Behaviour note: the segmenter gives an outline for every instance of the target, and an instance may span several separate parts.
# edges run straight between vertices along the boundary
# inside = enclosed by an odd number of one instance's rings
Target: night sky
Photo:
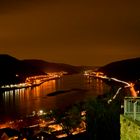
[[[129,58],[140,57],[140,1],[130,0],[132,1],[115,0],[117,1],[109,0],[44,0],[46,1],[40,0],[8,0],[5,2],[0,0],[0,53],[9,54],[17,58],[22,59],[28,59],[32,58],[41,59],[53,62],[59,62],[71,64],[76,65],[103,65],[113,61]]]

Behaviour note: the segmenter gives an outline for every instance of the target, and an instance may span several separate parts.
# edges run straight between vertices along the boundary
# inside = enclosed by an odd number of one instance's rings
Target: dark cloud
[[[70,0],[72,1],[57,0],[53,1],[50,0],[46,1],[40,0],[9,1],[11,0],[1,3],[0,24],[0,51],[3,53],[9,53],[18,57],[23,58],[35,58],[35,57],[44,59],[52,61],[59,61],[74,64],[98,64],[102,64],[119,59],[127,58],[132,57],[136,57],[140,56],[140,42],[139,38],[140,34],[140,9],[139,11],[140,1],[112,1],[110,0],[106,1],[76,0],[78,1]]]

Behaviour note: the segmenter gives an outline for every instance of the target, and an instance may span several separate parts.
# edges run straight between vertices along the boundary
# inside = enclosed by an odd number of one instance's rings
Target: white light
[[[43,112],[43,110],[38,111],[42,114]]]
[[[40,115],[43,114],[43,110],[41,110],[39,111]]]

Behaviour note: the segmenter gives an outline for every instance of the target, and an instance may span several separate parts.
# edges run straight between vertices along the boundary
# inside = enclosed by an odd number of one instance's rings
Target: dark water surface
[[[95,96],[100,95],[109,90],[109,87],[101,80],[92,78],[91,80],[88,79],[82,75],[78,74],[75,75],[68,75],[56,80],[52,80],[48,81],[37,87],[25,89],[18,89],[14,91],[7,91],[3,93],[0,93],[0,120],[9,120],[22,117],[30,114],[34,111],[38,112],[39,110],[43,110],[45,111],[49,109],[59,108],[63,108],[76,102],[85,100],[85,99],[97,97]],[[58,91],[64,91],[63,93],[55,95],[56,96],[46,96],[50,93],[54,93]],[[69,92],[64,92],[67,91]]]

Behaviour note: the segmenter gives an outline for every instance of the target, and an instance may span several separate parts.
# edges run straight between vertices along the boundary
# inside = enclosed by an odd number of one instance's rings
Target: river
[[[39,86],[31,88],[23,89],[17,89],[13,91],[6,91],[0,94],[0,121],[6,120],[10,120],[20,118],[30,114],[34,111],[39,112],[37,111],[42,110],[46,111],[50,109],[59,108],[63,108],[69,105],[76,103],[76,102],[85,100],[89,98],[93,98],[106,92],[109,88],[102,80],[96,79],[88,79],[84,76],[80,74],[77,74],[73,75],[68,75],[64,76],[59,79],[47,81]],[[70,89],[84,89],[82,90],[72,90],[69,92],[52,96],[46,96],[50,93],[61,90],[68,90]]]

